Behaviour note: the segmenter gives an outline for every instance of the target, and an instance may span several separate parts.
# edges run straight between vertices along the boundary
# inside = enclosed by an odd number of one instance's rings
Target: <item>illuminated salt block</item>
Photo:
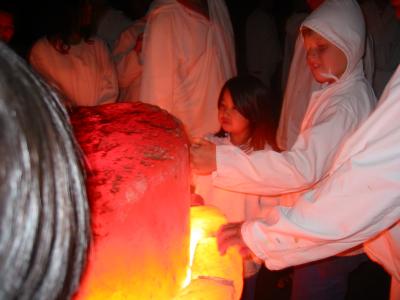
[[[240,299],[243,286],[242,273],[242,267],[243,265],[241,257],[236,248],[230,248],[224,256],[221,256],[218,251],[215,234],[221,225],[227,223],[226,217],[216,208],[209,206],[197,206],[191,208],[191,232],[202,232],[202,237],[198,239],[191,268],[192,273],[191,276],[192,281],[174,300],[190,299],[225,300],[231,299],[236,300]]]
[[[118,103],[94,107],[78,108],[71,116],[76,137],[83,150],[87,167],[87,188],[91,209],[93,240],[89,255],[88,266],[75,299],[144,299],[172,299],[180,288],[186,274],[189,257],[189,208],[190,202],[188,148],[186,138],[179,124],[171,115],[152,106],[140,103]]]

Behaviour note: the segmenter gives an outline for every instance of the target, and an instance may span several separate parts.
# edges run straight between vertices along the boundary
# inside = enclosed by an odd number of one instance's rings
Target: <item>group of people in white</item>
[[[242,299],[253,299],[255,276],[261,259],[272,270],[299,265],[294,270],[292,299],[345,299],[348,274],[369,257],[383,266],[392,276],[392,299],[400,299],[400,170],[399,159],[400,127],[396,122],[400,115],[400,71],[394,72],[400,53],[400,42],[389,38],[399,35],[400,1],[393,0],[376,13],[381,0],[364,1],[363,11],[355,0],[310,1],[314,10],[296,23],[296,38],[282,55],[278,44],[252,36],[263,36],[262,26],[273,22],[259,11],[252,14],[248,22],[247,62],[250,75],[237,75],[235,56],[234,34],[226,5],[223,0],[154,0],[143,18],[116,28],[118,35],[110,34],[102,39],[89,34],[94,10],[88,1],[65,1],[58,27],[35,43],[30,52],[29,63],[58,93],[66,106],[91,106],[122,101],[140,101],[158,106],[168,111],[181,121],[191,140],[191,162],[193,170],[193,198],[202,203],[219,207],[226,215],[230,223],[222,227],[217,236],[222,255],[229,246],[239,246],[245,258],[245,291]],[[291,62],[286,72],[283,107],[278,131],[274,126],[271,115],[270,78],[280,60],[288,55]],[[97,26],[104,31],[113,25],[112,20]],[[313,276],[316,271],[325,276]],[[332,267],[336,273],[328,272]]]
[[[269,269],[280,269],[290,266],[302,265],[294,268],[292,299],[345,299],[348,274],[365,260],[364,251],[373,260],[383,265],[393,278],[391,299],[399,299],[399,274],[400,266],[398,256],[400,252],[399,219],[398,176],[396,170],[397,127],[389,117],[395,118],[398,94],[398,72],[393,75],[380,99],[379,106],[375,108],[376,98],[372,86],[364,75],[370,60],[365,54],[367,33],[363,15],[357,1],[325,0],[301,23],[297,45],[301,44],[304,50],[295,49],[289,74],[277,142],[283,151],[279,152],[268,149],[247,153],[234,145],[217,145],[205,140],[198,140],[191,148],[193,170],[199,174],[211,174],[213,186],[225,190],[271,197],[278,199],[278,205],[266,209],[260,204],[260,217],[227,224],[220,229],[218,240],[221,253],[231,246],[239,246],[244,255],[252,254],[262,260]],[[286,104],[296,115],[296,106],[304,106],[303,117],[293,120],[285,109]],[[392,1],[394,7],[399,14],[399,1]],[[294,126],[299,126],[295,134],[289,131]],[[308,98],[306,105],[301,100]],[[311,77],[316,84],[309,82]]]

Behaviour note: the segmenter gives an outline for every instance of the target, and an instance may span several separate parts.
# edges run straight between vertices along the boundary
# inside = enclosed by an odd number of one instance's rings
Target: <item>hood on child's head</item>
[[[300,27],[306,27],[314,31],[339,48],[345,55],[347,59],[347,68],[340,78],[343,79],[353,72],[354,69],[361,64],[362,66],[362,58],[364,54],[365,44],[365,24],[361,9],[355,0],[326,0],[306,18]]]

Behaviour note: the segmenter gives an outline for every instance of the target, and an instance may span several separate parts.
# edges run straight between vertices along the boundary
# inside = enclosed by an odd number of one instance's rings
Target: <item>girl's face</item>
[[[231,139],[237,137],[243,139],[240,143],[244,143],[247,139],[249,134],[249,122],[236,108],[233,102],[231,94],[229,90],[226,88],[223,92],[222,99],[218,109],[218,113],[219,121],[223,130],[231,135]]]
[[[345,72],[347,65],[347,60],[345,54],[338,48],[320,35],[315,32],[310,30],[304,36],[304,45],[306,50],[307,62],[315,80],[320,83],[330,83],[335,80],[323,74],[331,74],[339,78]]]

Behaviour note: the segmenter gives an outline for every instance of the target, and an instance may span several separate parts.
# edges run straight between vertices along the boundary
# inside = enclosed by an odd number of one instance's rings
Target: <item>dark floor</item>
[[[390,277],[379,265],[371,261],[367,261],[360,265],[350,276],[349,288],[346,300],[384,300],[389,299]],[[255,300],[290,300],[291,284],[291,269],[287,269],[280,271],[276,271],[272,272],[263,267],[260,272],[257,281]]]

